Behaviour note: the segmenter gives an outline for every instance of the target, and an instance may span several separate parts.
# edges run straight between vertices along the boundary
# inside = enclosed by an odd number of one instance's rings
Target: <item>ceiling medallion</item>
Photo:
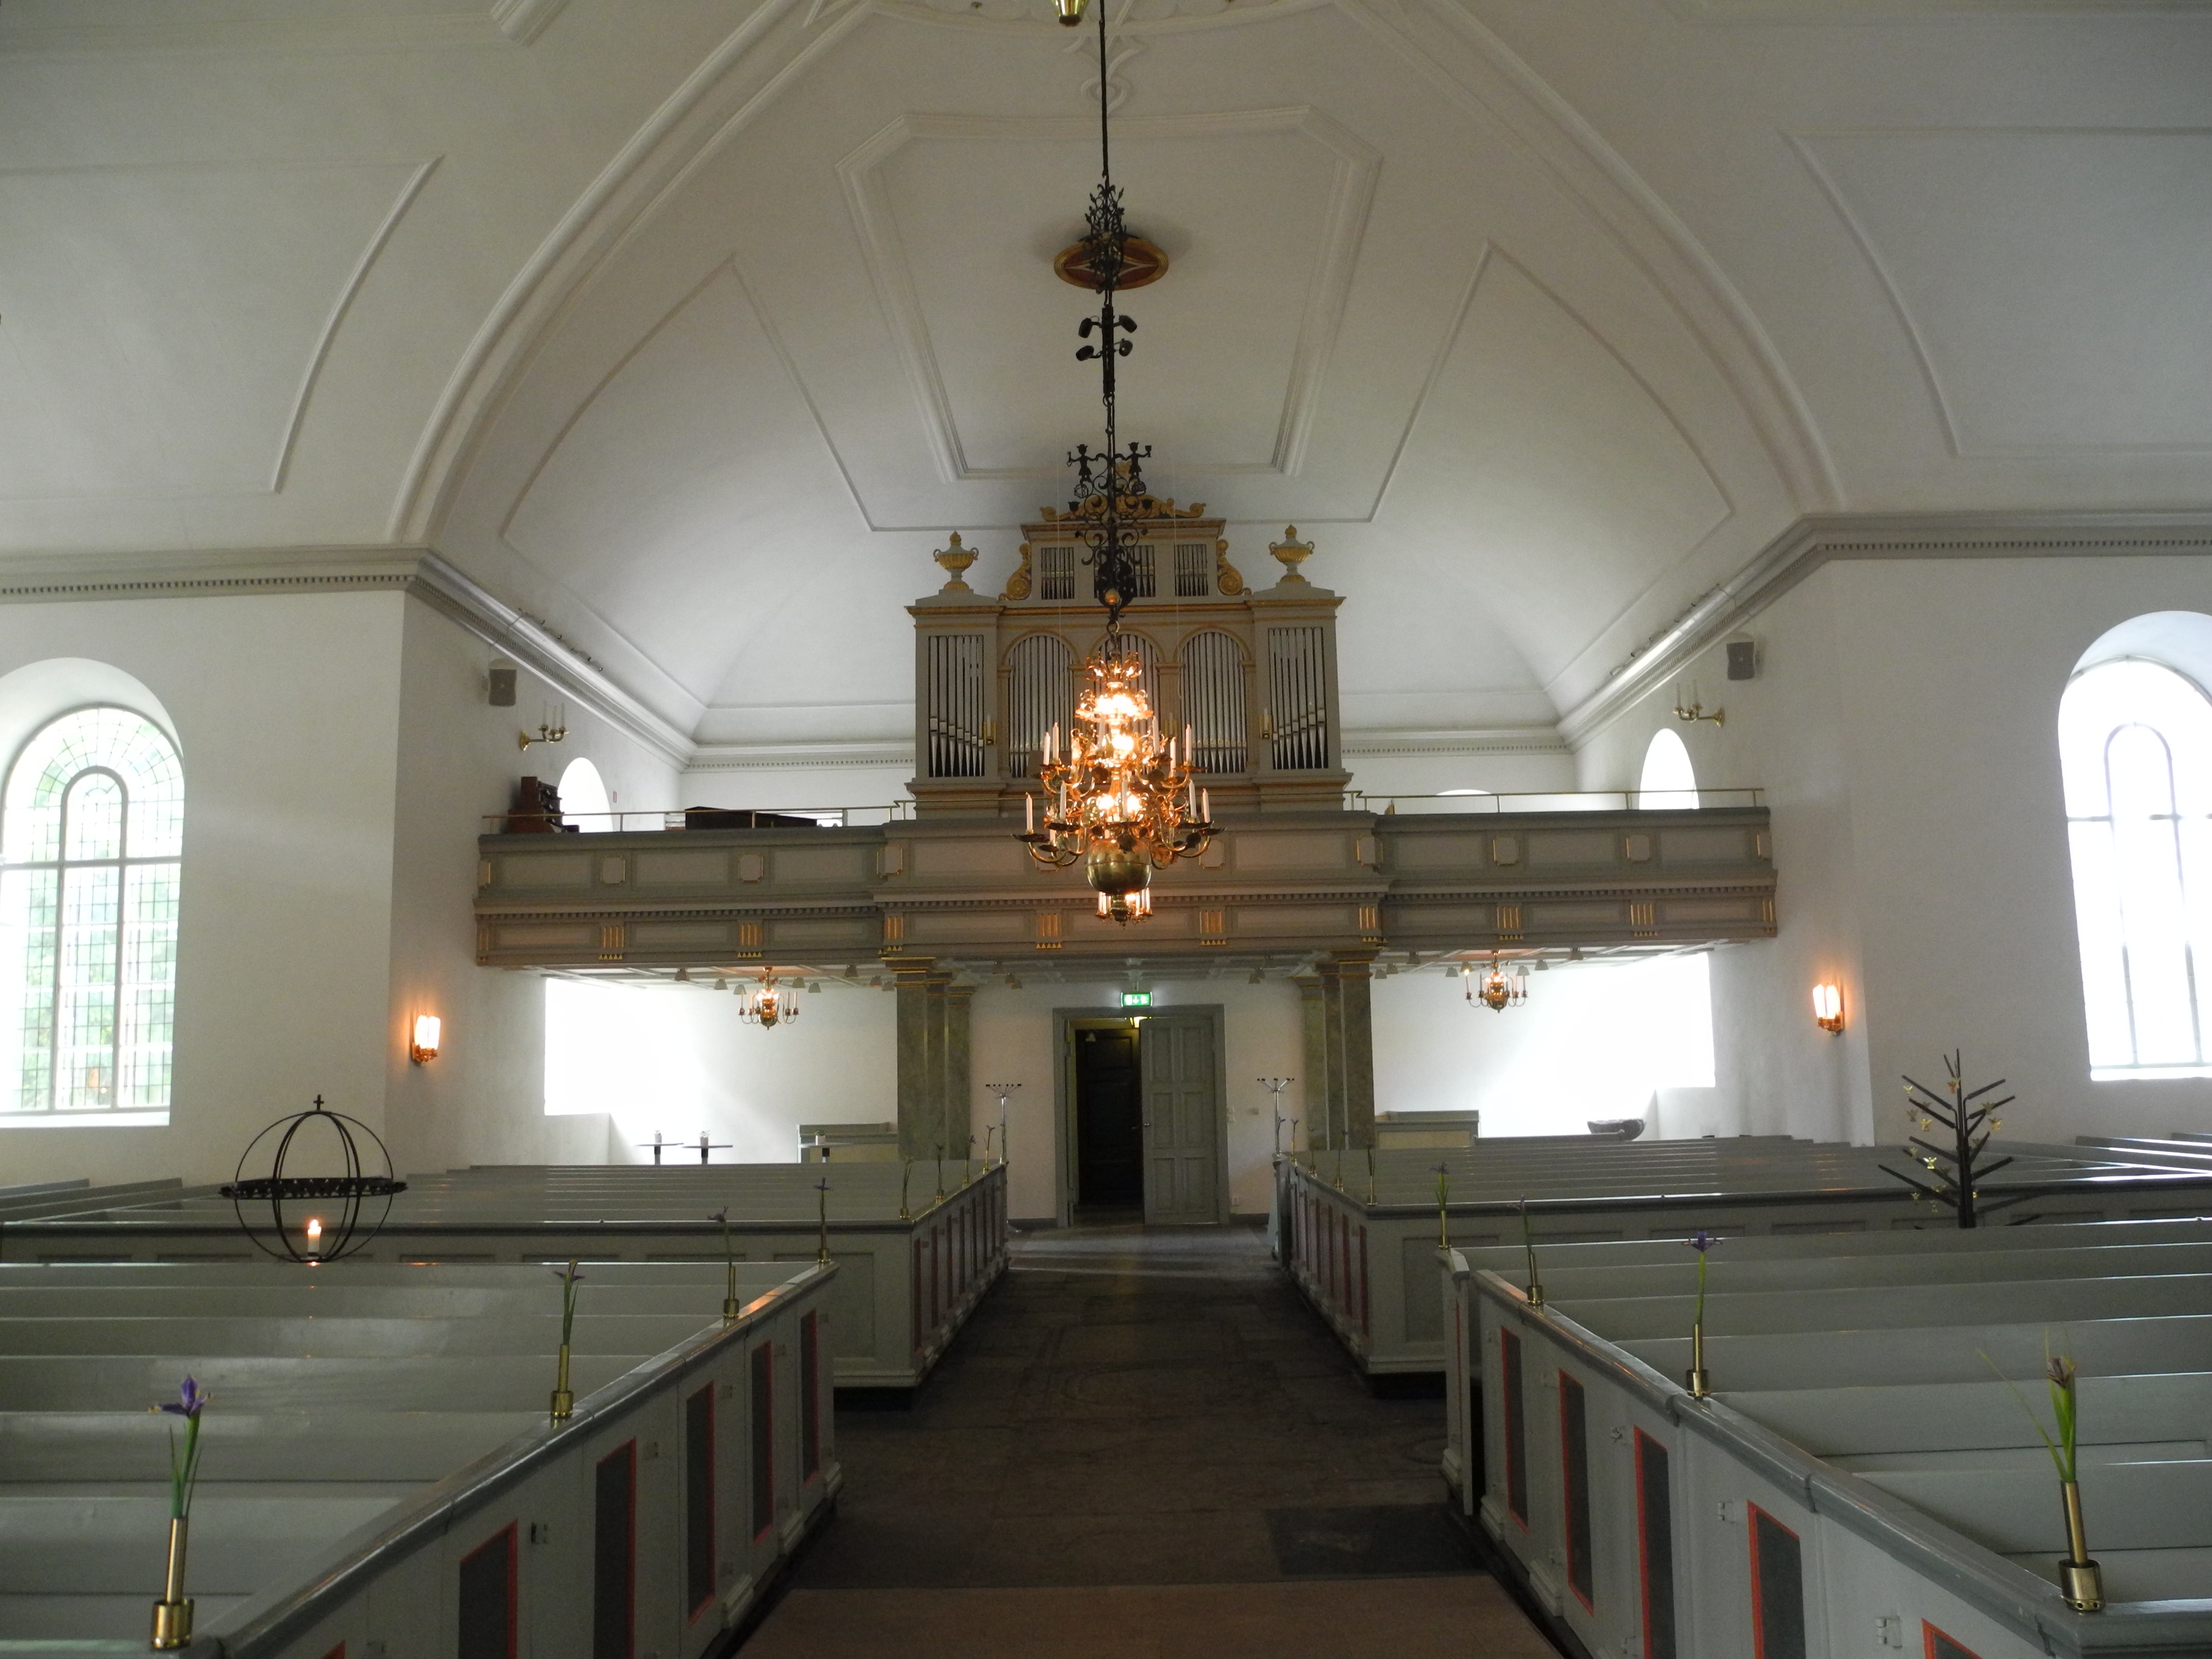
[[[1169,257],[1158,246],[1139,235],[1127,234],[1122,244],[1122,263],[1114,285],[1118,292],[1149,285],[1167,273]],[[1103,292],[1103,287],[1091,263],[1091,242],[1087,236],[1070,245],[1054,257],[1053,269],[1060,280],[1080,288]]]
[[[1190,729],[1185,726],[1180,752],[1150,704],[1137,644],[1120,633],[1119,620],[1139,586],[1133,532],[1123,514],[1144,511],[1142,465],[1152,450],[1133,441],[1122,449],[1117,433],[1116,366],[1132,349],[1135,323],[1116,309],[1117,290],[1155,279],[1165,268],[1165,255],[1128,233],[1111,173],[1105,16],[1103,3],[1097,11],[1102,175],[1087,208],[1085,238],[1054,262],[1062,277],[1101,295],[1099,313],[1082,319],[1078,360],[1100,363],[1105,443],[1097,453],[1079,444],[1068,459],[1077,475],[1069,515],[1086,521],[1081,534],[1097,598],[1107,612],[1104,635],[1085,663],[1083,687],[1064,748],[1056,726],[1042,736],[1040,775],[1046,792],[1046,819],[1036,824],[1035,796],[1027,797],[1024,842],[1036,861],[1062,869],[1082,859],[1102,916],[1124,924],[1152,914],[1151,872],[1203,851],[1213,836],[1209,802],[1195,785]],[[1079,24],[1087,0],[1054,0],[1060,21]],[[1154,262],[1138,281],[1146,252]]]

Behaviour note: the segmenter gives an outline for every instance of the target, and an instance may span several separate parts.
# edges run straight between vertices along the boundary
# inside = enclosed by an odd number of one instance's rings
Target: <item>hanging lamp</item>
[[[1140,467],[1152,450],[1132,441],[1123,451],[1117,431],[1116,365],[1132,352],[1134,322],[1118,310],[1115,295],[1128,269],[1129,235],[1111,172],[1105,8],[1097,8],[1101,177],[1088,204],[1081,264],[1101,297],[1098,313],[1082,320],[1078,360],[1100,363],[1105,443],[1099,453],[1080,444],[1067,459],[1077,473],[1071,507],[1106,621],[1104,635],[1085,661],[1072,726],[1063,741],[1056,724],[1042,736],[1040,775],[1047,800],[1041,826],[1034,795],[1026,798],[1024,842],[1037,862],[1064,869],[1081,859],[1101,916],[1125,924],[1152,914],[1152,871],[1204,851],[1213,834],[1209,799],[1195,784],[1191,728],[1164,736],[1143,683],[1143,663],[1136,640],[1121,633],[1121,618],[1139,586],[1135,529],[1123,521],[1146,494]],[[1079,23],[1087,0],[1054,0],[1060,20],[1071,27]]]
[[[1462,970],[1466,1000],[1471,1004],[1480,1001],[1498,1012],[1526,1001],[1528,993],[1527,968],[1518,965],[1510,976],[1502,968],[1498,956],[1493,951],[1487,973],[1482,976],[1478,988],[1474,963],[1462,963]]]
[[[739,1017],[746,1022],[769,1029],[795,1020],[801,1011],[788,1001],[785,994],[778,989],[774,973],[767,973],[758,988],[744,994]]]

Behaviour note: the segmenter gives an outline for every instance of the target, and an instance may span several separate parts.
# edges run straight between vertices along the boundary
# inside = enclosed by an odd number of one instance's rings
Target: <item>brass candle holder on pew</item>
[[[582,1277],[577,1260],[570,1260],[565,1270],[556,1269],[556,1276],[562,1284],[562,1317],[556,1382],[550,1401],[550,1417],[556,1423],[567,1420],[573,1415],[574,1396],[570,1383],[571,1342],[578,1285]]]
[[[155,1410],[185,1419],[184,1443],[179,1448],[173,1425],[169,1442],[171,1499],[163,1589],[152,1610],[149,1646],[157,1650],[181,1650],[191,1643],[195,1603],[184,1595],[190,1505],[197,1480],[201,1413],[212,1397],[199,1389],[195,1379],[188,1375],[182,1382],[178,1401],[161,1403]]]
[[[1718,1237],[1702,1228],[1693,1232],[1686,1242],[1698,1253],[1698,1289],[1691,1338],[1692,1346],[1690,1366],[1686,1376],[1686,1387],[1692,1398],[1702,1400],[1711,1396],[1710,1377],[1705,1362],[1705,1334],[1703,1326],[1707,1278],[1707,1253],[1718,1241]]]

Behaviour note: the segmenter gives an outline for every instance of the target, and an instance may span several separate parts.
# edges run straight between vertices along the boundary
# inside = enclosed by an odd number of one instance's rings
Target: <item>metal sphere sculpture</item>
[[[337,1261],[364,1248],[382,1227],[394,1195],[407,1189],[404,1182],[393,1179],[388,1152],[374,1132],[356,1119],[329,1110],[319,1095],[309,1109],[277,1120],[258,1134],[241,1155],[233,1182],[218,1190],[233,1202],[241,1228],[258,1248],[273,1257],[310,1264]],[[342,1172],[327,1175],[292,1174],[299,1153],[318,1144],[334,1147]],[[249,1177],[246,1171],[256,1153],[272,1137],[266,1174]],[[364,1160],[364,1138],[382,1169],[373,1172]]]

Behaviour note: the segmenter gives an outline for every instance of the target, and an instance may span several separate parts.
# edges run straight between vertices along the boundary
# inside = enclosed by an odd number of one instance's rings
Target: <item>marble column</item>
[[[1374,1146],[1375,1100],[1371,1006],[1371,952],[1336,952],[1339,985],[1340,1024],[1335,1049],[1340,1055],[1343,1089],[1338,1128],[1346,1147],[1358,1149]]]
[[[955,983],[945,988],[945,1033],[943,1096],[948,1158],[967,1156],[971,1138],[980,1140],[974,1129],[971,1060],[971,1008],[976,986]],[[975,1156],[981,1156],[981,1146],[975,1148]]]
[[[1312,1149],[1326,1145],[1327,1082],[1328,1047],[1323,990],[1320,978],[1300,975],[1291,980],[1299,994],[1303,1054],[1301,1122],[1295,1133],[1286,1132],[1286,1152],[1301,1145]]]
[[[930,1078],[928,988],[933,961],[921,957],[886,958],[885,966],[893,972],[896,998],[896,1096],[901,1158],[919,1162],[930,1158],[942,1132],[942,1119]]]
[[[927,1127],[928,1157],[949,1159],[955,1156],[955,1149],[947,1134],[945,1088],[949,975],[933,973],[925,978],[925,1089],[921,1111]]]
[[[1346,1115],[1346,1055],[1343,1042],[1343,981],[1339,963],[1334,957],[1316,965],[1322,992],[1325,1069],[1324,1080],[1323,1138],[1310,1144],[1318,1147],[1340,1148],[1345,1144],[1342,1136]]]

